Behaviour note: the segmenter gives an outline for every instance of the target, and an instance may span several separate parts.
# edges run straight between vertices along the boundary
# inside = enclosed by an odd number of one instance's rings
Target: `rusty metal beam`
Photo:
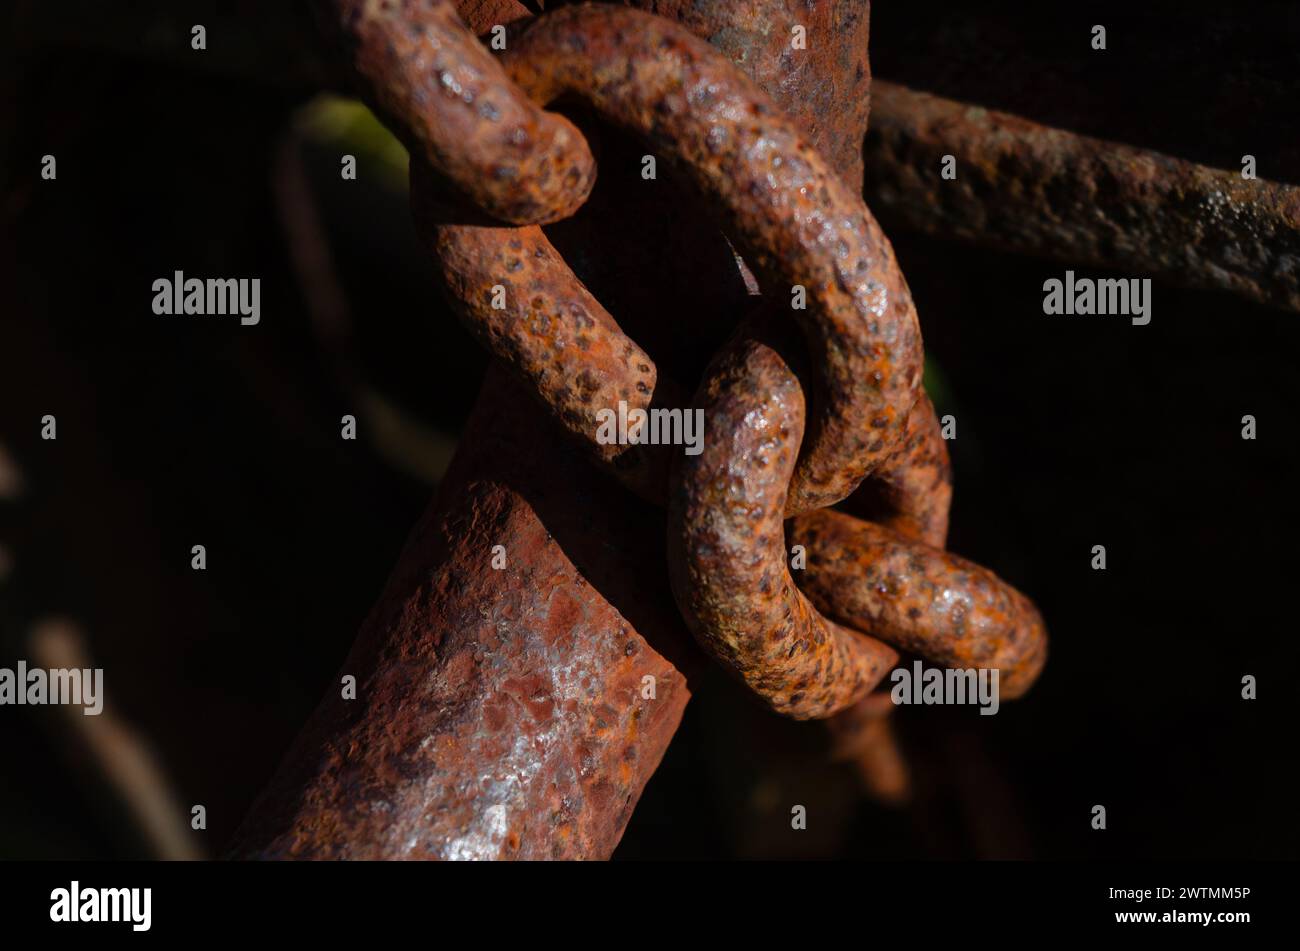
[[[866,139],[866,198],[887,228],[903,228],[1062,261],[1162,276],[1187,286],[1219,288],[1267,305],[1300,311],[1300,187],[1242,178],[1241,170],[1217,170],[1157,153],[1044,126],[1013,116],[880,81],[873,87],[873,123]],[[956,180],[944,180],[940,167],[945,154],[956,159]]]
[[[416,526],[385,589],[339,675],[356,677],[356,700],[336,689],[321,703],[238,834],[232,855],[245,858],[382,859],[407,858],[608,858],[678,725],[690,692],[678,667],[689,639],[676,613],[663,568],[661,517],[562,443],[541,409],[494,367],[439,497]]]

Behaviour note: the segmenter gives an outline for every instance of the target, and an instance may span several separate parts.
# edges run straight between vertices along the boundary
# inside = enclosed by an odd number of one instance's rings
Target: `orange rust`
[[[902,537],[886,528],[829,509],[800,517],[792,523],[791,540],[809,550],[808,566],[800,581],[810,600],[827,614],[909,652],[949,667],[999,669],[1001,694],[1010,699],[1022,695],[1035,681],[1046,659],[1047,639],[1041,615],[1028,599],[987,570],[948,552]]]
[[[736,336],[710,367],[696,400],[705,408],[705,429],[716,434],[699,456],[683,456],[677,461],[668,512],[669,568],[678,605],[700,644],[778,713],[800,719],[830,716],[864,698],[897,661],[897,654],[877,640],[846,629],[824,618],[797,588],[788,568],[784,525],[786,497],[803,430],[804,400],[796,378],[777,351],[763,342],[761,328],[757,325]]]
[[[519,224],[547,222],[567,217],[583,203],[595,179],[594,162],[583,137],[567,119],[538,109],[507,79],[500,64],[464,25],[450,0],[320,0],[321,15],[341,41],[360,81],[362,94],[410,150],[414,161],[427,163],[449,185],[475,207],[500,220]]]
[[[469,325],[502,362],[494,369],[440,505],[422,522],[349,661],[367,694],[357,711],[327,699],[244,834],[242,854],[379,857],[606,857],[674,729],[687,695],[677,653],[660,654],[674,623],[658,617],[669,592],[652,590],[657,575],[629,552],[657,534],[656,524],[554,444],[542,418],[518,406],[521,391],[539,398],[570,434],[591,445],[594,412],[622,400],[640,407],[672,386],[571,272],[539,229],[492,227],[432,196],[440,178],[458,183],[472,205],[512,222],[551,220],[585,198],[582,153],[563,119],[542,111],[506,82],[522,120],[538,124],[539,190],[472,192],[483,162],[515,161],[481,128],[443,154],[439,138],[466,118],[458,105],[445,117],[421,98],[424,11],[446,11],[437,1],[420,8],[389,3],[367,22],[346,18],[373,98],[413,146],[413,198],[418,222]],[[669,483],[664,452],[632,462],[621,474],[649,498],[668,498],[670,590],[697,639],[775,710],[793,717],[835,717],[842,751],[871,769],[883,794],[900,794],[906,784],[875,686],[898,658],[895,646],[951,662],[978,661],[1000,666],[1015,693],[1032,683],[1045,658],[1045,636],[1033,605],[986,572],[941,551],[952,483],[933,408],[920,389],[921,343],[909,292],[885,239],[856,193],[854,170],[861,125],[827,121],[817,130],[834,163],[825,161],[776,105],[709,47],[664,20],[622,9],[583,7],[549,13],[512,41],[503,64],[538,102],[570,92],[645,140],[693,185],[753,268],[768,296],[767,316],[747,322],[709,368],[697,397],[711,434],[700,457],[677,456]],[[742,25],[739,51],[766,50],[759,9],[778,24],[802,5],[765,0],[742,12],[719,0],[651,3],[713,36],[724,22]],[[809,310],[780,318],[803,329],[809,354],[767,324],[796,282],[808,287]],[[843,498],[870,476],[846,506],[881,520],[873,526],[827,510],[784,520]],[[807,597],[785,567],[789,542],[808,548]],[[819,112],[789,88],[772,90],[808,130]],[[511,543],[511,571],[493,575],[482,553],[502,537]],[[948,584],[968,605],[960,618],[935,606],[934,584]],[[767,86],[786,73],[759,56],[745,68]],[[640,674],[653,669],[663,703],[639,697]],[[576,664],[586,673],[562,692],[547,680]],[[812,405],[805,446],[805,391],[796,369],[807,359]],[[507,311],[483,308],[486,289],[506,287]],[[614,447],[597,449],[603,462],[629,465]],[[519,742],[532,743],[524,768],[510,759]],[[543,731],[556,740],[545,758],[534,755]],[[864,50],[837,66],[853,66],[862,83]],[[911,614],[928,589],[932,614]],[[811,16],[826,17],[833,5],[812,2]],[[470,3],[480,18],[498,5]],[[865,97],[852,111],[865,123]],[[524,388],[505,381],[504,364]]]
[[[815,408],[790,495],[790,512],[808,511],[844,499],[901,439],[904,421],[920,391],[921,339],[912,300],[888,242],[856,192],[848,188],[768,96],[705,43],[669,21],[633,10],[585,5],[560,9],[532,23],[502,57],[511,77],[541,104],[567,92],[586,101],[610,120],[640,135],[700,192],[770,296],[789,301],[795,284],[807,289],[807,309],[791,309],[792,318],[803,328],[817,370]],[[499,355],[534,347],[538,363],[549,356],[545,341],[525,341],[517,331],[512,341],[499,340]],[[540,393],[562,419],[573,414],[550,389]],[[554,295],[571,295],[573,281],[557,273]],[[465,264],[464,283],[476,283],[472,260]],[[611,387],[625,392],[638,382],[628,377]],[[462,301],[462,310],[473,311],[473,301]]]

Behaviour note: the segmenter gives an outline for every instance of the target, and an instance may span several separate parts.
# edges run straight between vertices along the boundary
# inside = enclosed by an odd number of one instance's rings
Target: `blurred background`
[[[302,6],[203,2],[119,5],[18,3],[2,40],[3,241],[0,269],[0,665],[104,666],[108,713],[96,719],[49,707],[0,707],[0,858],[121,858],[217,855],[329,683],[454,452],[487,359],[443,304],[408,217],[404,152],[340,86]],[[718,673],[700,679],[675,742],[640,802],[616,858],[1297,858],[1296,649],[1292,532],[1297,523],[1297,315],[1157,281],[1149,327],[1114,318],[1044,319],[1041,284],[1066,266],[908,234],[882,217],[918,304],[937,409],[958,418],[951,550],[990,568],[1038,602],[1051,632],[1051,659],[1037,687],[990,719],[969,708],[905,708],[894,717],[914,781],[909,802],[887,806],[863,796],[851,771],[809,754],[806,727],[768,716]],[[1294,60],[1300,22],[1288,3],[1261,3],[1238,15],[1208,3],[1094,4],[1080,15],[923,0],[872,7],[874,76],[1230,170],[1253,152],[1264,177],[1300,185]],[[153,317],[148,287],[171,271],[261,277],[262,323]],[[1103,65],[1085,42],[1092,22],[1109,26]],[[339,153],[356,153],[364,173],[340,188]],[[805,804],[813,821],[799,834],[789,829],[789,804]],[[190,24],[208,26],[208,52],[190,56]],[[357,415],[359,441],[339,439],[339,417]],[[207,831],[188,831],[190,805],[206,806]],[[57,181],[40,180],[41,155],[57,155]],[[190,570],[190,547],[207,545],[208,570]],[[1259,700],[1240,699],[1244,674],[1259,678]],[[1108,830],[1090,829],[1092,805],[1108,807]],[[58,440],[40,440],[43,415],[57,416]],[[1244,413],[1259,420],[1256,441],[1239,438]],[[1108,570],[1089,568],[1094,544],[1107,546]]]

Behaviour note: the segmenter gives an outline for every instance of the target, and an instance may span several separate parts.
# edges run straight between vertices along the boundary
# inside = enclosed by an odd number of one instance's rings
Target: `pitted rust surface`
[[[900,536],[883,527],[827,509],[798,518],[792,523],[790,542],[807,547],[808,567],[800,577],[802,589],[824,613],[903,650],[951,668],[999,668],[1001,693],[1009,699],[1021,695],[1036,679],[1046,659],[1047,639],[1041,616],[1030,600],[988,571],[956,556]]]
[[[429,242],[436,248],[453,303],[479,338],[532,385],[569,431],[585,437],[603,460],[613,458],[621,447],[595,445],[596,413],[625,401],[629,410],[644,408],[654,387],[655,367],[642,350],[631,343],[563,263],[540,233],[446,225]],[[815,452],[803,460],[792,489],[791,510],[801,510],[842,497],[861,479],[866,463],[848,459],[851,447],[840,445],[841,460],[820,460]],[[748,44],[759,41],[789,49],[789,35],[773,38],[777,25],[796,22],[793,15],[783,15],[778,24],[735,10],[712,31],[728,38],[732,55],[754,69],[765,59],[747,55]],[[663,453],[647,448],[628,454],[617,474],[644,495],[654,496],[660,489]],[[860,360],[864,337],[860,334],[830,343],[834,352],[845,354],[845,370],[867,374],[855,382],[874,384],[883,363]],[[879,447],[881,434],[872,432],[872,424],[884,426],[891,407],[867,417],[860,396],[847,398],[858,402],[855,419],[840,418],[840,424]],[[820,4],[806,11],[816,23],[811,28],[829,30],[832,20],[866,36],[866,12],[832,14]],[[527,287],[526,298],[511,294],[505,311],[492,309],[487,289],[499,283],[515,284],[506,265],[516,267]],[[843,154],[846,141],[859,139],[866,118],[863,104],[838,126],[848,131],[837,138],[824,134]],[[834,490],[822,495],[810,494],[809,474],[838,463],[842,469],[828,480]],[[812,70],[800,64],[782,65],[783,74],[792,81]],[[535,259],[522,260],[508,245],[537,247]],[[702,31],[713,15],[696,10],[690,21]],[[418,217],[430,190],[426,186],[413,195]],[[648,108],[657,109],[670,101],[651,89]],[[474,11],[476,26],[501,10]],[[586,343],[592,359],[580,367],[582,353],[574,349]],[[515,44],[516,56],[530,56],[526,40]],[[832,392],[847,392],[842,379],[832,378]],[[849,48],[837,34],[838,43],[825,46],[841,53]],[[754,94],[753,108],[771,109]],[[418,168],[411,173],[417,186],[424,180]],[[895,285],[904,287],[900,274],[892,270]],[[576,300],[582,313],[570,313]],[[770,80],[773,66],[762,73]],[[859,61],[850,72],[857,77]],[[710,136],[723,127],[714,124]]]
[[[437,224],[433,190],[426,171],[413,164],[411,172],[411,197],[419,232],[441,270],[450,303],[481,344],[503,361],[569,432],[584,441],[604,459],[613,459],[625,446],[597,443],[598,412],[625,403],[629,410],[648,407],[655,389],[656,373],[650,357],[621,331],[613,319],[576,277],[536,225],[517,228]],[[501,307],[496,307],[499,287]]]
[[[1070,262],[1158,274],[1191,286],[1220,288],[1269,305],[1300,311],[1300,187],[1242,178],[1241,170],[1217,170],[1156,153],[1039,125],[1028,120],[881,82],[874,87],[874,121],[867,139],[867,194],[885,221],[946,238],[955,238]],[[948,153],[957,159],[957,179],[946,182],[939,173],[942,157]]]
[[[784,524],[787,491],[803,431],[804,399],[794,374],[777,353],[761,341],[757,333],[740,332],[713,363],[695,401],[704,408],[706,431],[712,433],[699,456],[681,456],[677,461],[668,512],[669,571],[677,604],[700,644],[778,713],[800,719],[826,717],[862,699],[898,660],[894,651],[879,642],[841,627],[821,616],[796,587],[788,569]]]
[[[755,0],[741,4],[733,0],[633,0],[631,5],[677,22],[709,43],[779,103],[785,113],[814,144],[849,187],[859,187],[862,179],[862,140],[866,129],[870,102],[871,74],[867,52],[869,43],[869,3],[816,0]],[[795,27],[804,29],[804,49],[794,48]]]
[[[810,510],[845,498],[898,441],[920,386],[921,339],[911,298],[888,243],[857,194],[848,189],[770,99],[703,42],[672,23],[629,9],[586,5],[550,12],[525,30],[502,58],[511,76],[540,103],[569,92],[585,100],[610,119],[644,137],[660,156],[671,161],[710,203],[767,294],[787,302],[796,283],[807,289],[807,310],[792,310],[805,332],[819,377],[814,413],[791,493],[792,511]]]
[[[566,118],[542,111],[507,80],[501,66],[458,17],[451,0],[321,0],[322,16],[341,37],[367,98],[417,160],[425,161],[477,208],[501,220],[517,224],[538,223],[566,217],[583,203],[594,181],[595,167],[585,140]]]
[[[952,470],[946,443],[933,404],[924,391],[911,411],[903,439],[890,456],[874,470],[868,480],[843,504],[845,510],[885,526],[906,537],[916,539],[936,548],[945,548],[952,493]]]
[[[677,665],[685,637],[665,583],[657,598],[652,578],[664,555],[658,546],[609,546],[605,539],[652,535],[657,516],[628,503],[625,491],[556,443],[540,414],[513,385],[493,373],[468,427],[470,451],[459,454],[439,499],[418,524],[341,673],[357,677],[357,700],[346,701],[334,690],[318,708],[239,834],[239,857],[333,859],[608,858],[639,796],[676,729],[689,693]],[[505,568],[492,567],[496,545],[503,545]],[[655,678],[648,697],[645,677]]]
[[[654,365],[638,347],[616,363],[601,357],[605,353],[622,354],[630,343],[562,262],[556,260],[545,237],[527,233],[508,237],[509,231],[448,226],[427,241],[441,251],[441,265],[455,305],[482,341],[533,386],[566,428],[584,438],[606,462],[622,447],[594,446],[595,413],[625,400],[630,409],[644,408],[653,387]],[[865,8],[824,4],[792,5],[768,0],[755,9],[726,4],[661,9],[662,13],[684,16],[686,26],[715,40],[735,63],[777,90],[785,107],[794,109],[801,124],[836,157],[835,166],[853,182],[861,180],[860,141],[866,122],[868,75],[865,54],[868,18]],[[531,304],[512,302],[505,312],[488,309],[484,288],[501,282],[502,263],[519,257],[491,243],[494,235],[501,240],[543,245],[545,259],[527,275]],[[652,446],[624,452],[614,473],[644,497],[661,499],[667,453]],[[597,353],[581,377],[575,365],[573,319],[563,303],[577,299],[597,323],[584,335]],[[520,19],[518,4],[504,2],[462,6],[462,13],[475,29],[484,30],[492,23]],[[831,499],[807,497],[807,459],[797,474],[791,500],[792,510],[801,510]],[[802,25],[814,36],[809,51],[791,48],[791,26]],[[861,475],[858,470],[842,473],[833,494],[842,495]],[[672,407],[672,391],[667,380],[656,403]],[[856,430],[870,435],[870,427],[858,420]],[[554,332],[535,332],[539,324],[549,324]],[[416,194],[417,217],[425,199]],[[576,377],[587,385],[569,386]],[[857,347],[851,340],[838,349]],[[517,319],[527,307],[527,321]]]

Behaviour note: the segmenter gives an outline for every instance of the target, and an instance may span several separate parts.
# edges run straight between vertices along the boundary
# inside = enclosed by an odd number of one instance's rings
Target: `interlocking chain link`
[[[888,242],[868,210],[770,98],[715,49],[669,19],[615,6],[569,6],[540,16],[496,59],[463,27],[449,2],[404,3],[337,0],[332,13],[350,42],[367,97],[411,148],[413,213],[422,239],[437,260],[454,308],[478,339],[524,383],[565,430],[630,487],[667,507],[670,576],[681,613],[702,646],[776,711],[795,718],[825,718],[860,703],[898,661],[897,648],[946,665],[997,668],[1007,697],[1022,694],[1039,674],[1046,655],[1046,631],[1032,602],[985,570],[943,551],[951,489],[949,460],[933,407],[921,388],[922,342],[911,297]],[[541,108],[563,94],[578,99],[652,147],[703,200],[756,277],[764,297],[707,369],[692,404],[704,411],[705,438],[701,454],[635,453],[597,441],[597,415],[620,404],[639,410],[680,395],[571,270],[537,224],[564,218],[585,201],[595,174],[587,144],[569,120]],[[790,542],[807,549],[807,571],[797,586],[787,563]],[[796,285],[806,291],[807,309],[788,307]],[[827,507],[848,499],[845,508],[871,517],[869,522]]]

